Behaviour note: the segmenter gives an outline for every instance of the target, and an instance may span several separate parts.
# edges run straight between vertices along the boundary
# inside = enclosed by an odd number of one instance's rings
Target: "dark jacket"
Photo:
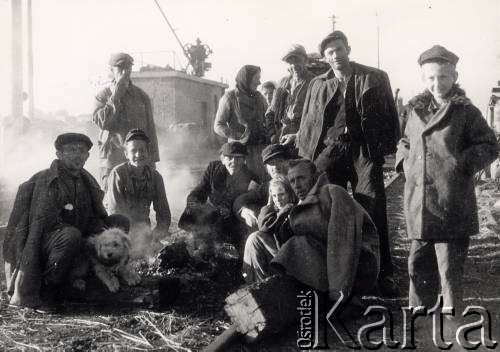
[[[290,228],[288,216],[295,204],[290,203],[280,210],[279,211],[275,209],[274,205],[267,205],[261,208],[258,218],[258,227],[259,231],[264,232],[274,237],[275,242],[278,249],[289,239],[292,234]]]
[[[267,143],[267,138],[264,126],[264,115],[266,107],[264,97],[259,93],[251,97],[237,89],[226,92],[220,99],[218,108],[214,123],[214,130],[216,134],[224,138],[229,139],[236,140],[246,145],[258,145]]]
[[[3,252],[5,263],[7,290],[12,295],[11,304],[26,306],[34,306],[40,304],[40,291],[42,275],[41,248],[41,240],[43,234],[54,230],[63,225],[61,215],[67,202],[58,193],[54,183],[58,176],[58,160],[52,163],[50,168],[39,172],[33,176],[26,182],[22,183],[19,187],[7,227],[6,237],[3,244]],[[94,221],[91,222],[96,232],[102,229],[104,220],[107,215],[102,203],[103,193],[95,179],[87,171],[83,170],[82,175],[83,180],[87,186],[91,197]]]
[[[487,124],[481,113],[470,101],[461,89],[454,87],[455,91],[449,102],[434,113],[430,110],[432,95],[428,91],[413,98],[409,103],[410,107],[409,116],[404,135],[399,144],[396,159],[396,167],[398,171],[404,171],[406,179],[404,195],[404,208],[407,224],[407,232],[410,239],[425,240],[444,240],[465,238],[478,233],[478,218],[473,176],[497,158],[498,146],[494,132]]]
[[[383,71],[370,67],[351,62],[355,83],[355,93],[356,107],[361,119],[361,126],[364,139],[366,143],[370,159],[374,161],[382,161],[383,157],[396,151],[396,145],[400,135],[398,115],[387,74]],[[324,141],[321,140],[326,106],[334,96],[338,86],[331,69],[326,73],[316,77],[310,83],[305,100],[301,123],[296,142],[300,156],[315,160],[319,153],[318,146]]]
[[[153,115],[152,106],[149,98],[145,92],[131,82],[120,102],[115,104],[112,99],[112,94],[111,90],[108,86],[98,93],[95,99],[93,118],[93,122],[99,127],[99,136],[98,143],[101,166],[111,168],[125,161],[123,149],[124,140],[129,130],[137,128],[142,130],[146,133],[150,140],[149,147],[150,155],[153,162],[159,162],[159,151],[156,130]]]
[[[108,179],[108,186],[106,196],[108,210],[110,214],[120,214],[128,216],[132,223],[145,223],[150,224],[150,207],[152,203],[156,216],[157,230],[167,231],[171,222],[171,214],[165,190],[163,179],[158,171],[146,166],[144,178],[145,189],[139,190],[134,187],[133,176],[128,161],[115,167],[111,172]]]
[[[284,243],[272,261],[285,268],[286,272],[301,282],[323,292],[329,291],[334,297],[340,290],[346,295],[350,294],[354,287],[358,290],[368,290],[376,283],[378,275],[380,259],[378,234],[375,226],[369,216],[360,204],[355,201],[342,187],[329,184],[326,175],[322,174],[305,199],[292,209],[289,216],[290,227],[293,235]]]
[[[266,124],[266,131],[272,143],[278,143],[279,139],[282,135],[295,133],[299,130],[304,103],[310,81],[315,77],[310,71],[306,70],[303,78],[295,88],[292,95],[291,86],[292,75],[283,78],[280,82],[279,86],[274,93],[272,102],[265,114]]]
[[[188,195],[186,208],[180,218],[179,225],[182,228],[195,222],[199,223],[198,219],[194,218],[193,214],[204,213],[199,211],[200,207],[208,203],[212,206],[217,209],[223,208],[231,211],[235,199],[248,190],[251,181],[258,182],[258,178],[244,166],[243,170],[239,173],[231,176],[221,161],[211,161],[204,173],[200,182]],[[211,218],[215,215],[208,214],[207,217]]]

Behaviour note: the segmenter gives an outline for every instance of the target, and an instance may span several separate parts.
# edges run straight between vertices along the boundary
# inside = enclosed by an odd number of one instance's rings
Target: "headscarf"
[[[262,70],[259,66],[249,65],[244,65],[238,72],[235,79],[237,89],[247,95],[253,97],[256,95],[257,91],[252,91],[250,88],[250,83],[254,76]]]

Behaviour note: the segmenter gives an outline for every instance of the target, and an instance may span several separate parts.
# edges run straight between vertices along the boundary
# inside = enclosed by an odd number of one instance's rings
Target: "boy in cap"
[[[9,221],[6,235],[3,245],[7,290],[11,296],[10,304],[20,306],[30,307],[44,311],[53,311],[60,307],[60,293],[66,282],[76,255],[81,249],[83,238],[100,232],[107,227],[121,227],[127,232],[130,224],[125,217],[120,215],[108,216],[102,204],[103,193],[94,177],[83,168],[88,158],[92,143],[87,136],[79,133],[66,133],[58,136],[55,142],[57,160],[53,161],[49,169],[42,170],[20,185]]]
[[[192,230],[200,236],[211,242],[215,239],[220,240],[227,240],[239,247],[241,238],[246,238],[234,216],[232,210],[234,200],[240,195],[248,190],[252,183],[259,183],[258,178],[246,167],[245,160],[247,153],[246,146],[238,142],[227,142],[220,148],[220,160],[210,162],[202,177],[201,182],[188,194],[186,208],[179,220],[179,227],[186,230]]]
[[[127,53],[117,53],[110,56],[109,65],[113,78],[112,83],[97,94],[95,101],[93,116],[93,122],[99,127],[99,138],[98,142],[100,162],[100,182],[105,191],[107,186],[107,178],[111,170],[117,165],[126,161],[124,154],[124,140],[129,130],[136,129],[142,129],[150,139],[149,148],[150,159],[153,164],[159,161],[159,155],[157,138],[151,103],[149,98],[143,90],[133,84],[130,78],[133,62],[133,58]]]
[[[301,45],[297,44],[293,44],[287,51],[282,59],[288,66],[289,75],[281,79],[272,101],[265,115],[265,119],[271,143],[278,143],[281,137],[288,134],[297,132],[299,128],[301,119],[303,106],[309,84],[314,76],[307,68],[308,57],[305,48]]]
[[[144,131],[137,129],[130,130],[125,139],[125,156],[127,161],[115,167],[109,175],[106,195],[108,212],[112,214],[119,213],[128,216],[133,227],[131,232],[134,233],[134,228],[144,225],[150,226],[150,208],[152,203],[156,216],[156,225],[154,231],[156,239],[167,233],[171,222],[171,214],[165,190],[164,182],[161,174],[150,165],[150,155],[149,150],[150,140]]]
[[[497,158],[498,147],[495,135],[479,111],[466,96],[464,91],[458,86],[456,66],[459,58],[442,46],[436,45],[422,53],[418,60],[426,90],[409,101],[409,115],[403,138],[399,142],[396,160],[396,169],[405,173],[404,207],[408,236],[412,240],[408,262],[410,281],[409,306],[424,306],[429,309],[435,306],[440,286],[444,307],[452,307],[460,311],[463,291],[462,279],[469,243],[469,237],[478,233],[478,218],[473,175]]]

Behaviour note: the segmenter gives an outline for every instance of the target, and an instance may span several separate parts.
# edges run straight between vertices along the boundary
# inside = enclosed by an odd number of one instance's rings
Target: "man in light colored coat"
[[[444,306],[460,309],[462,298],[462,279],[469,243],[469,237],[478,233],[478,218],[473,175],[497,158],[498,147],[495,135],[480,112],[465,95],[464,91],[456,84],[458,75],[456,70],[457,56],[441,46],[435,46],[421,54],[419,61],[426,90],[409,101],[409,115],[403,138],[399,142],[396,163],[397,170],[404,171],[406,177],[404,206],[408,236],[412,240],[408,262],[410,279],[409,306],[425,306],[429,309],[435,305],[440,285]]]

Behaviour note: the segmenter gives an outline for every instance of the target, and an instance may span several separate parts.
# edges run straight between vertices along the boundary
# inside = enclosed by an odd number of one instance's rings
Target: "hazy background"
[[[335,14],[337,21],[336,27],[347,34],[352,48],[352,59],[368,65],[377,66],[377,24],[380,29],[380,67],[388,72],[394,89],[399,87],[405,100],[420,91],[421,87],[416,59],[421,52],[438,42],[460,56],[458,67],[460,81],[472,99],[484,112],[492,86],[500,79],[500,0],[471,0],[321,0],[309,1],[287,0],[159,0],[160,4],[183,43],[194,43],[197,36],[215,51],[208,60],[214,67],[206,76],[233,84],[235,73],[243,64],[256,64],[262,66],[263,80],[277,80],[286,73],[286,67],[280,59],[290,43],[299,43],[305,46],[308,52],[316,51],[319,41],[331,31],[331,15]],[[167,25],[164,21],[153,0],[33,0],[35,99],[36,107],[45,111],[65,109],[74,114],[89,113],[97,80],[106,76],[108,55],[115,51],[142,52],[175,50],[177,67],[187,62]],[[0,0],[0,75],[8,83],[10,62],[10,1]],[[0,115],[9,113],[9,83],[0,86]],[[171,63],[173,54],[144,54],[144,60],[164,66],[167,60]]]

